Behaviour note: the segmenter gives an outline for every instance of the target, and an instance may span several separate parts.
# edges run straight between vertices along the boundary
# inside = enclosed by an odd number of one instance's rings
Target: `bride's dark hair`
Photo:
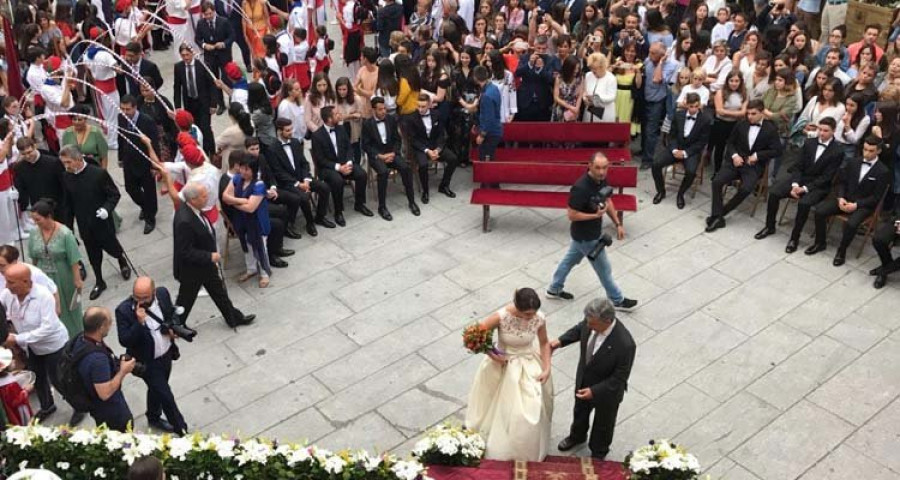
[[[541,304],[540,298],[533,288],[527,288],[516,289],[514,297],[514,305],[517,310],[521,312],[530,311],[536,311],[540,308]]]

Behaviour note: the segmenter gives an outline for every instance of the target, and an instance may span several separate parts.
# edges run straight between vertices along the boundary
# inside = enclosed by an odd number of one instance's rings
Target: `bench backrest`
[[[624,123],[594,123],[572,122],[510,122],[503,125],[503,141],[510,142],[535,143],[540,142],[573,142],[586,144],[607,143],[614,143],[626,145],[630,142],[630,124]]]
[[[572,186],[587,170],[587,165],[554,164],[515,163],[511,162],[483,162],[475,161],[473,165],[473,182],[478,183],[495,183],[541,185]],[[610,166],[607,175],[607,181],[610,186],[621,188],[637,187],[638,172],[636,167],[624,166]]]

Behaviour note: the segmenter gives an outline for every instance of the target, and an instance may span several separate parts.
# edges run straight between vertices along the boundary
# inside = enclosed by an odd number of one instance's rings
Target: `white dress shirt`
[[[593,332],[593,338],[589,340],[589,346],[592,341],[593,343],[593,348],[591,353],[590,360],[592,360],[610,334],[618,322],[614,319],[611,325],[603,332]]]
[[[376,127],[378,132],[381,139],[382,143],[386,145],[388,141],[387,136],[386,126],[384,120],[379,120],[375,117]]]
[[[146,316],[145,323],[146,327],[150,330],[154,343],[154,359],[159,358],[167,353],[170,348],[172,343],[171,339],[160,330],[161,324],[149,315]],[[159,306],[159,302],[155,299],[149,310],[154,315],[161,319],[164,319],[162,312]]]
[[[425,127],[426,133],[426,135],[430,137],[430,134],[433,126],[430,112],[429,114],[425,115],[422,116],[423,123]]]
[[[748,130],[748,148],[753,149],[758,136],[761,130],[761,125],[751,125]]]
[[[699,112],[694,115],[690,115],[686,114],[683,135],[686,139],[690,135],[693,129],[696,122],[696,118]]]
[[[0,294],[0,302],[4,307],[16,330],[16,343],[24,350],[29,350],[37,355],[48,355],[58,351],[68,342],[68,331],[57,315],[55,300],[50,292],[41,285],[33,284],[28,294],[22,301],[6,288]]]
[[[864,157],[861,164],[860,173],[858,181],[859,184],[863,180],[874,165],[877,160],[877,157],[870,162],[872,163],[867,163],[867,161]]]

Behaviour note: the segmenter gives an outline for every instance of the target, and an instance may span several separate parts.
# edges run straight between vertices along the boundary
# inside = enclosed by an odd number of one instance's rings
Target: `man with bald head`
[[[664,44],[655,41],[650,47],[649,54],[644,63],[644,96],[645,100],[644,115],[642,125],[642,158],[641,169],[646,169],[651,167],[654,159],[654,155],[663,121],[666,116],[666,100],[669,93],[669,84],[678,66],[677,62],[669,60]]]
[[[217,250],[215,228],[202,213],[210,192],[203,184],[190,182],[181,191],[184,202],[175,213],[173,224],[174,242],[174,276],[180,283],[176,304],[184,308],[183,319],[187,318],[191,311],[201,287],[205,288],[221,313],[227,325],[232,328],[250,323],[255,319],[255,315],[245,315],[234,307],[228,296],[218,264],[221,258]]]
[[[149,425],[157,429],[182,435],[187,433],[187,425],[177,405],[169,384],[169,380],[173,361],[179,359],[179,352],[175,342],[175,334],[162,325],[166,319],[174,319],[175,310],[169,291],[163,287],[157,288],[151,277],[141,276],[135,280],[131,296],[118,305],[115,314],[119,343],[125,348],[126,352],[147,368],[141,377],[147,387],[147,411],[146,415]],[[160,417],[165,412],[165,420]]]
[[[56,408],[50,386],[59,384],[58,366],[60,354],[68,339],[68,333],[64,325],[57,316],[55,298],[44,286],[33,284],[30,269],[23,263],[15,263],[8,266],[3,273],[7,287],[0,292],[0,301],[15,329],[15,333],[9,333],[3,341],[3,345],[8,348],[17,346],[28,354],[28,368],[36,374],[35,388],[40,402],[40,408],[35,417],[42,421],[55,412]],[[73,418],[76,424],[81,418]]]

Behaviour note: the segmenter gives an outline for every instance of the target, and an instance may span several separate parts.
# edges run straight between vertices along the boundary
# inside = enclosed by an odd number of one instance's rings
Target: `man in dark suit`
[[[64,194],[63,178],[66,171],[57,157],[42,153],[38,149],[35,140],[30,137],[24,136],[16,139],[16,146],[19,151],[19,160],[12,165],[13,177],[15,187],[18,192],[18,203],[20,211],[25,212],[40,199],[52,199],[56,205],[54,218],[72,228],[72,218],[68,214],[67,201]]]
[[[738,121],[729,138],[726,151],[732,152],[731,161],[726,161],[712,180],[712,213],[706,220],[707,226],[706,231],[711,232],[725,227],[725,216],[734,209],[748,196],[754,192],[758,181],[767,181],[763,176],[768,162],[782,154],[782,144],[777,128],[773,122],[764,120],[763,113],[765,109],[762,100],[753,100],[748,103],[746,120]],[[723,188],[738,179],[741,179],[741,186],[730,201],[723,206]]]
[[[875,231],[872,237],[872,244],[878,255],[882,265],[870,271],[870,275],[877,276],[873,286],[877,289],[883,288],[887,281],[887,275],[900,269],[900,258],[894,259],[891,253],[891,245],[900,243],[900,203],[897,203],[892,217],[883,222]]]
[[[335,216],[335,223],[343,227],[346,223],[343,214],[343,192],[345,180],[352,180],[354,184],[355,210],[365,216],[373,216],[372,212],[366,207],[366,175],[364,169],[354,160],[349,137],[345,129],[335,128],[338,122],[337,113],[331,105],[321,108],[321,115],[324,125],[312,134],[312,156],[315,164],[318,177],[328,185],[333,197]]]
[[[169,291],[163,287],[156,288],[153,279],[143,276],[136,279],[131,296],[116,307],[115,314],[119,343],[126,349],[126,353],[145,366],[145,371],[140,377],[147,386],[147,419],[150,426],[157,429],[182,435],[187,434],[187,425],[177,405],[169,383],[173,361],[178,359],[180,355],[175,340],[175,335],[163,323],[176,317],[175,307],[172,303]],[[165,412],[166,420],[160,417]]]
[[[126,192],[140,209],[140,214],[139,218],[145,222],[143,233],[148,234],[155,229],[156,215],[158,209],[156,188],[154,173],[149,160],[149,149],[159,152],[159,132],[153,119],[137,110],[137,99],[130,95],[124,95],[120,102],[121,113],[118,120],[119,132],[119,157],[122,162]],[[149,140],[149,145],[145,143],[145,138]]]
[[[680,110],[676,112],[669,134],[669,142],[667,147],[661,146],[658,150],[652,168],[652,173],[657,192],[653,199],[654,205],[659,203],[666,197],[664,174],[665,168],[678,162],[682,162],[684,169],[684,175],[676,197],[677,208],[683,209],[685,205],[684,194],[693,184],[700,161],[701,156],[708,142],[712,120],[710,115],[702,111],[700,97],[697,93],[687,93],[686,98],[687,110]]]
[[[626,391],[636,349],[635,343],[629,331],[615,315],[615,307],[609,300],[596,298],[584,308],[584,320],[550,343],[551,349],[561,348],[578,341],[580,348],[580,355],[576,375],[574,417],[569,435],[558,444],[559,451],[567,451],[588,439],[587,433],[590,425],[589,447],[593,457],[602,459],[608,454],[614,431],[618,409]],[[594,414],[593,424],[589,424],[592,410]]]
[[[797,211],[791,236],[785,250],[788,254],[797,251],[800,236],[812,207],[826,198],[831,189],[834,178],[844,157],[842,145],[833,139],[836,123],[833,118],[825,117],[818,124],[818,136],[807,140],[801,149],[799,161],[789,170],[790,176],[773,185],[769,191],[766,222],[765,227],[756,234],[755,238],[759,240],[775,233],[776,218],[781,200],[789,197],[797,200]]]
[[[521,82],[516,91],[518,111],[515,117],[515,121],[549,121],[552,102],[552,96],[551,92],[554,81],[554,68],[550,63],[557,58],[547,54],[547,41],[546,36],[535,40],[533,53],[521,55],[515,75]]]
[[[174,278],[180,282],[176,303],[185,309],[182,319],[187,320],[201,287],[205,288],[222,315],[227,325],[232,328],[250,323],[255,319],[255,315],[245,315],[234,307],[228,295],[218,264],[221,258],[217,250],[217,242],[213,224],[203,215],[202,210],[206,204],[209,193],[204,185],[197,183],[188,183],[181,192],[185,202],[176,210],[173,223],[174,247]]]
[[[407,117],[410,142],[417,165],[422,191],[421,201],[425,204],[429,203],[428,167],[433,162],[445,162],[445,167],[442,179],[439,185],[438,191],[451,198],[455,198],[456,194],[450,189],[450,184],[453,174],[459,163],[458,158],[450,149],[446,148],[446,139],[443,133],[447,131],[439,125],[439,119],[431,114],[430,107],[431,101],[427,94],[420,94],[418,98],[417,111]]]
[[[232,32],[243,32],[243,23],[244,21],[242,11],[240,10],[241,2],[234,0],[216,0],[215,4],[216,12],[228,21]],[[250,49],[243,34],[232,35],[232,42],[226,45],[226,51],[232,52],[232,46],[235,42],[239,47],[246,71],[251,71],[251,60]]]
[[[233,40],[231,25],[227,19],[217,15],[213,2],[206,0],[200,5],[203,19],[198,22],[195,28],[195,43],[203,49],[203,59],[213,75],[219,78],[226,78],[224,66],[232,60],[230,47]],[[218,109],[217,114],[221,115],[225,110],[224,99],[221,90],[214,92],[214,102]]]
[[[288,230],[296,233],[294,226],[298,209],[302,211],[307,224],[306,229],[311,236],[317,236],[316,223],[330,229],[336,225],[326,218],[331,188],[322,180],[314,179],[308,162],[305,157],[303,143],[292,136],[293,124],[290,119],[282,117],[275,121],[278,144],[266,145],[265,161],[261,163],[262,176],[267,185],[277,190],[278,198],[274,201],[285,205],[288,210]],[[317,209],[314,218],[311,205],[311,193],[317,194],[318,198]]]
[[[827,221],[829,217],[842,213],[848,216],[843,228],[842,237],[833,261],[833,266],[842,266],[845,262],[847,249],[863,221],[873,213],[882,199],[890,183],[890,170],[877,160],[882,148],[881,138],[870,136],[865,139],[862,151],[862,159],[854,159],[847,163],[838,173],[835,197],[830,197],[818,203],[815,208],[815,222],[816,226],[815,243],[804,252],[808,255],[813,255],[826,249]]]
[[[365,120],[362,126],[362,144],[367,156],[370,165],[377,175],[378,211],[379,215],[386,220],[391,221],[392,217],[386,205],[386,195],[389,172],[394,169],[400,174],[408,201],[410,211],[416,216],[420,215],[420,210],[414,200],[414,193],[411,170],[401,155],[401,141],[397,122],[394,117],[388,116],[383,97],[373,97],[371,101],[374,116]]]
[[[164,81],[157,65],[153,62],[145,58],[143,54],[143,48],[139,42],[129,42],[125,48],[124,58],[126,63],[121,68],[133,75],[122,74],[117,76],[116,80],[118,93],[122,96],[127,95],[131,95],[135,97],[140,97],[140,78],[148,79],[152,88],[158,91],[162,86]]]
[[[203,149],[209,156],[213,153],[215,146],[214,136],[211,127],[211,108],[214,91],[217,87],[214,80],[206,69],[199,62],[195,57],[189,45],[185,43],[178,48],[182,61],[175,64],[174,69],[173,101],[176,109],[183,107],[193,115],[195,124],[200,128],[203,134]]]

